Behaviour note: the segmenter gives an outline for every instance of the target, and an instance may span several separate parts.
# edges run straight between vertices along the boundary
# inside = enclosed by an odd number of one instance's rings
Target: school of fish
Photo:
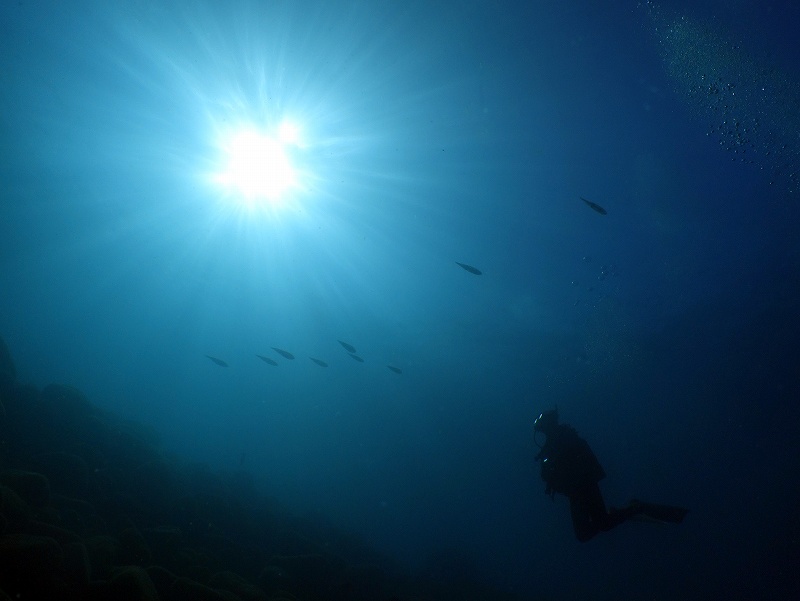
[[[353,360],[359,363],[365,363],[364,359],[359,355],[357,349],[351,344],[342,340],[337,340],[348,356]],[[583,197],[579,197],[587,206],[599,214],[604,216],[608,214],[606,209],[600,205]],[[473,265],[457,261],[454,263],[467,272],[476,276],[480,276],[484,273]],[[274,352],[281,357],[287,360],[294,360],[295,356],[292,352],[278,347],[271,347]],[[279,362],[268,356],[257,354],[255,356],[265,363],[273,367],[279,367]],[[228,362],[215,356],[209,355],[204,355],[217,366],[225,368],[229,367]],[[309,356],[310,361],[322,368],[329,368],[328,361],[315,357]],[[395,365],[389,364],[385,366],[392,372],[399,375],[403,373],[402,369]]]

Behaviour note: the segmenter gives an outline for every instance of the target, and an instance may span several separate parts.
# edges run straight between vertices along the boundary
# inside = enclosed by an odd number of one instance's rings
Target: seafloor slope
[[[161,452],[156,434],[144,425],[122,419],[93,405],[78,389],[52,383],[43,389],[17,382],[11,354],[0,338],[0,599],[95,600],[230,601],[432,599],[512,599],[472,582],[445,582],[400,572],[391,561],[361,544],[356,538],[329,526],[301,519],[258,490],[247,473],[215,473],[201,465],[188,465]]]

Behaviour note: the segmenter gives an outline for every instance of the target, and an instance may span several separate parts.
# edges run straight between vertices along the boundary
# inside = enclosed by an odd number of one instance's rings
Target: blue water
[[[788,598],[795,592],[800,540],[799,348],[800,226],[800,8],[793,2],[258,2],[157,1],[4,2],[0,8],[0,334],[11,349],[22,381],[72,384],[101,407],[155,426],[167,452],[221,469],[249,469],[266,492],[299,512],[332,521],[416,569],[437,553],[455,548],[477,578],[521,595],[550,599]],[[601,485],[610,506],[637,497],[691,508],[680,527],[628,523],[585,544],[574,541],[566,499],[549,500],[534,463],[533,418],[553,405],[592,445],[608,475]],[[245,124],[271,132],[286,118],[298,125],[303,143],[286,148],[297,169],[297,184],[277,201],[249,204],[216,182],[225,134]],[[338,340],[354,345],[363,363],[350,358]],[[580,197],[605,207],[606,216],[592,210]]]

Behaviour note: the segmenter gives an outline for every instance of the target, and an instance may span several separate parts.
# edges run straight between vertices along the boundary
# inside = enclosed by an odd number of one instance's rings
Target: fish
[[[402,370],[399,368],[392,365],[387,365],[388,369],[397,374],[402,374]]]
[[[475,275],[481,275],[482,273],[480,270],[470,265],[466,264],[456,261],[455,263],[467,271]]]
[[[204,355],[212,361],[217,365],[221,367],[228,367],[228,364],[224,361],[218,358],[207,355]]]
[[[352,353],[348,353],[349,355],[350,356],[355,360],[362,363],[364,362],[363,358],[362,358],[357,355]]]
[[[274,347],[271,348],[286,359],[292,360],[295,358],[293,354],[285,350]]]
[[[350,344],[347,343],[340,340],[338,340],[338,341],[347,352],[353,354],[357,353],[357,351],[355,347]]]
[[[268,357],[263,356],[258,354],[256,354],[257,357],[266,363],[273,366],[278,366],[278,363],[274,360]]]
[[[319,359],[312,357],[310,357],[311,360],[318,365],[322,367],[328,367],[328,363]]]
[[[607,215],[607,211],[604,208],[597,204],[582,197],[579,198],[584,202],[591,208],[595,211],[602,215]]]

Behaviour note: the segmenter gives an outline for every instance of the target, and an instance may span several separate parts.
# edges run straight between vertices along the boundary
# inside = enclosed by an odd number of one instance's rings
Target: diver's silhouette
[[[577,539],[582,542],[588,541],[600,532],[610,530],[628,519],[640,519],[658,522],[680,523],[689,510],[679,507],[652,504],[633,500],[625,508],[607,510],[598,482],[605,477],[605,473],[587,442],[578,435],[575,429],[568,425],[558,423],[558,410],[554,409],[540,414],[534,424],[534,438],[538,432],[544,434],[547,439],[534,459],[541,462],[541,476],[547,486],[545,492],[552,497],[557,493],[563,494],[569,498],[572,521]]]

